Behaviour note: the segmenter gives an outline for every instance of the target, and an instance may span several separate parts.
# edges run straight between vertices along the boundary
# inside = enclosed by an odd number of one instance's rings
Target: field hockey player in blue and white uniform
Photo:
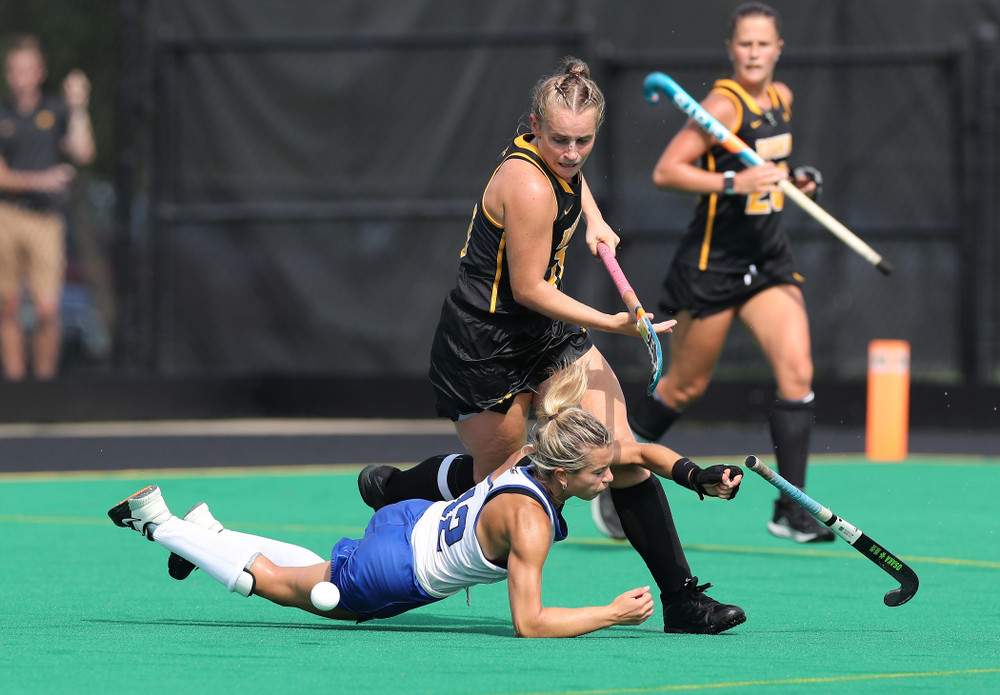
[[[358,621],[390,617],[437,601],[478,584],[508,581],[511,613],[515,634],[528,637],[571,637],[614,625],[640,625],[654,612],[654,601],[647,585],[627,590],[604,605],[576,608],[545,607],[541,600],[543,566],[552,544],[565,538],[568,530],[560,512],[568,498],[593,499],[613,481],[612,465],[640,465],[702,495],[731,499],[737,492],[743,473],[737,466],[714,466],[704,470],[663,446],[616,441],[610,431],[579,404],[588,384],[588,370],[581,363],[557,373],[540,407],[540,423],[533,441],[475,487],[454,501],[411,500],[384,507],[375,513],[361,539],[341,539],[333,548],[329,562],[304,547],[224,529],[202,502],[191,510],[188,521],[171,514],[157,486],[150,485],[112,508],[108,514],[117,525],[135,529],[238,594],[260,596],[270,601],[334,619]],[[309,597],[314,585],[330,581],[339,589],[340,603],[330,611],[316,608]],[[746,620],[742,610],[725,611],[725,630]]]

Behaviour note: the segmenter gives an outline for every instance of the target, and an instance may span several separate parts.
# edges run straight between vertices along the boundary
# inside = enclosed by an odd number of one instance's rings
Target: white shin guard
[[[253,588],[253,577],[247,570],[261,552],[244,540],[205,529],[177,517],[173,517],[153,530],[152,539],[162,546],[188,560],[225,586],[228,591],[248,596]]]
[[[270,561],[279,566],[290,567],[305,567],[323,563],[326,560],[312,551],[302,547],[260,536],[225,529],[220,532],[221,536],[237,539],[255,548]]]

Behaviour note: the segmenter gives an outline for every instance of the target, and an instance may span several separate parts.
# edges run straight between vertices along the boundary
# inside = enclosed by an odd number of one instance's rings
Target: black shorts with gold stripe
[[[792,284],[801,287],[805,279],[796,271],[792,253],[786,252],[743,267],[722,267],[710,265],[703,271],[682,256],[675,257],[664,281],[662,294],[659,303],[659,316],[674,315],[685,309],[695,318],[709,316],[739,305],[764,290],[777,285]]]

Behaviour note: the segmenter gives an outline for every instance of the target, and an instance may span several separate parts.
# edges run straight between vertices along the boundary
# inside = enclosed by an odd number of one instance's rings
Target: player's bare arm
[[[537,168],[528,162],[509,160],[501,168],[490,187],[502,204],[508,262],[512,292],[518,303],[549,318],[567,323],[573,323],[593,329],[630,335],[638,335],[634,323],[626,312],[607,314],[574,299],[545,280],[551,255],[551,228],[557,212],[555,198],[547,179]]]
[[[708,171],[695,164],[710,148],[715,141],[699,125],[689,121],[686,126],[675,135],[662,154],[654,169],[653,183],[661,189],[692,193],[721,193],[724,189],[723,172]],[[787,178],[787,172],[769,162],[760,166],[747,168],[736,172],[733,188],[734,193],[744,195],[773,188],[779,180]],[[702,103],[706,110],[730,130],[738,127],[738,114],[735,106],[729,98],[718,94],[710,94]]]
[[[671,449],[663,445],[634,442],[618,441],[612,445],[612,459],[617,465],[626,464],[639,465],[664,478],[670,479],[703,495],[718,497],[722,499],[732,499],[738,491],[742,478],[742,470],[737,466],[718,465],[703,469]]]
[[[577,608],[547,607],[542,604],[541,591],[542,569],[550,547],[550,530],[548,517],[537,502],[523,496],[509,495],[522,498],[504,509],[504,520],[510,542],[507,561],[509,598],[515,633],[521,637],[573,637],[614,625],[642,623],[653,613],[653,601],[647,587],[634,589],[619,596],[608,605]]]
[[[69,116],[66,134],[62,143],[63,150],[75,164],[82,166],[91,164],[97,155],[93,131],[88,111],[91,87],[88,78],[81,70],[73,70],[66,77],[63,84],[64,99],[69,107]]]

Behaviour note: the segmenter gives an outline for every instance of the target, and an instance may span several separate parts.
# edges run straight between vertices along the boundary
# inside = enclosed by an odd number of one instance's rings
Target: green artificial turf
[[[109,522],[106,510],[147,483],[158,483],[175,514],[204,499],[227,527],[301,544],[325,556],[334,542],[344,535],[359,536],[370,514],[357,495],[355,466],[308,469],[174,471],[0,476],[0,545],[4,566],[0,612],[0,669],[4,693],[154,693],[298,692],[320,687],[337,693],[603,694],[689,691],[747,693],[1000,693],[1000,525],[996,512],[1000,459],[914,456],[899,464],[876,464],[855,456],[815,457],[809,477],[809,493],[907,562],[920,575],[921,587],[912,602],[897,608],[884,607],[881,596],[895,585],[890,577],[843,542],[802,547],[771,537],[764,528],[776,492],[750,472],[736,501],[700,500],[692,493],[664,482],[691,566],[714,598],[744,607],[748,622],[719,636],[663,635],[659,609],[643,626],[613,628],[570,640],[523,640],[513,637],[504,583],[472,588],[469,606],[464,593],[394,619],[357,625],[335,622],[229,593],[200,571],[182,583],[167,577],[165,549]],[[547,604],[577,606],[608,602],[619,593],[650,582],[645,566],[627,544],[606,540],[594,529],[586,502],[572,501],[565,510],[571,537],[552,550],[545,572],[543,599]]]

